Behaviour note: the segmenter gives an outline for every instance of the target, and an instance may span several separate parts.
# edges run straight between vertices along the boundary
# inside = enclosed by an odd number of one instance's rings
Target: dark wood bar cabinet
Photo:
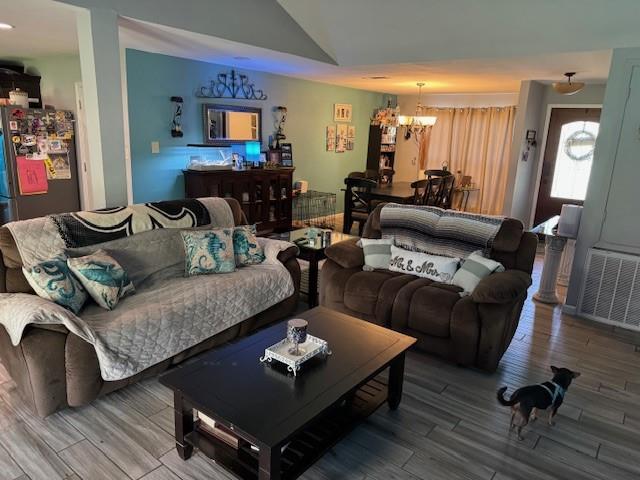
[[[240,171],[224,170],[206,171],[184,170],[185,188],[185,198],[214,197],[230,197],[235,199],[240,203],[249,223],[255,223],[259,233],[290,231],[292,227],[293,168],[280,168],[276,169],[255,169]]]

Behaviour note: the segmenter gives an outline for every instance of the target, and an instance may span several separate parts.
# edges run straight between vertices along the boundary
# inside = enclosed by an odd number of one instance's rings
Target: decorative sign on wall
[[[343,124],[339,124],[337,125],[328,125],[326,128],[326,151],[338,153],[342,153],[347,150],[353,150],[355,141],[355,126]]]
[[[354,148],[355,136],[355,126],[350,124],[347,128],[347,134],[346,149],[349,150],[353,150]]]
[[[332,152],[334,152],[336,148],[336,126],[334,125],[330,125],[326,127],[326,150]]]
[[[348,128],[346,124],[339,124],[337,127],[336,146],[336,150],[335,148],[336,153],[343,153],[347,148],[347,138]]]
[[[209,86],[202,86],[196,93],[196,97],[207,98],[228,98],[254,100],[267,100],[267,95],[260,89],[256,89],[254,84],[249,82],[248,76],[244,74],[239,74],[234,69],[227,73],[222,73],[218,74],[216,79],[211,80]]]
[[[344,104],[338,103],[334,105],[334,121],[339,122],[351,122],[352,118],[352,104]]]

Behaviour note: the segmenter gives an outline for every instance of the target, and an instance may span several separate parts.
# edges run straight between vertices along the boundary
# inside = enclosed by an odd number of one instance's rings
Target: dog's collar
[[[542,387],[549,393],[552,398],[552,405],[559,396],[562,400],[564,398],[566,391],[565,389],[555,382],[551,381],[550,382],[546,382],[539,385]],[[551,390],[545,383],[550,383],[554,388],[553,393]]]

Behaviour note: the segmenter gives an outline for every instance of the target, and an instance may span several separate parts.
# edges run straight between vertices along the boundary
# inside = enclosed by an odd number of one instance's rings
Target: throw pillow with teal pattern
[[[189,276],[218,273],[226,273],[235,272],[236,266],[233,244],[233,229],[229,228],[221,228],[223,229],[188,231],[182,231],[181,234],[183,240],[185,252],[185,275]]]
[[[23,267],[23,272],[29,284],[38,296],[54,302],[68,309],[76,314],[81,310],[88,297],[87,293],[79,281],[70,270],[65,257],[58,257],[51,260],[43,262],[28,268]]]
[[[256,235],[256,224],[252,225],[244,225],[235,227],[233,233],[233,245],[236,267],[260,264],[265,260],[265,255],[263,249],[258,243]]]
[[[117,261],[104,250],[99,250],[92,254],[76,258],[70,258],[66,261],[70,269],[80,281],[88,293],[99,306],[108,310],[113,310],[122,298],[135,291],[134,285],[129,279],[128,274]]]

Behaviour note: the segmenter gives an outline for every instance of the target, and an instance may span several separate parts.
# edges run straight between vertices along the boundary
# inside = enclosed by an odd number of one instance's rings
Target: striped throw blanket
[[[393,238],[395,245],[408,250],[452,257],[466,258],[469,254],[477,250],[487,251],[491,248],[493,241],[501,226],[504,218],[500,217],[479,215],[427,206],[413,206],[394,204],[387,204],[382,209],[380,215],[380,224],[383,238]]]

